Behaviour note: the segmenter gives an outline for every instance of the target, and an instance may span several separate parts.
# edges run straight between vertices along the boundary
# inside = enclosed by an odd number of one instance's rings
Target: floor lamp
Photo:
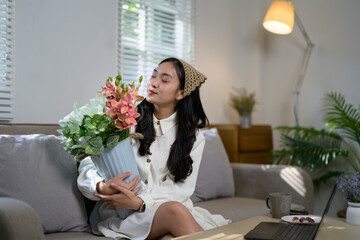
[[[294,22],[294,18],[296,24],[299,28],[307,44],[305,55],[303,59],[299,74],[294,91],[294,111],[296,126],[299,126],[298,111],[298,98],[308,64],[314,44],[311,41],[300,20],[300,19],[294,10],[294,8],[290,1],[274,1],[269,8],[268,12],[265,16],[263,23],[263,27],[267,30],[273,33],[278,34],[284,35],[292,33]]]

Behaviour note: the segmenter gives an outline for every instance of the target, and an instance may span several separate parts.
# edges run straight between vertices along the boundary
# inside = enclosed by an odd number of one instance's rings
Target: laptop
[[[268,222],[263,222],[259,223],[256,227],[245,235],[244,238],[248,240],[269,240],[296,239],[311,240],[315,239],[316,235],[320,228],[324,219],[325,215],[327,214],[334,196],[336,192],[337,184],[334,185],[334,186],[322,215],[320,222],[316,224],[294,224],[290,223]]]

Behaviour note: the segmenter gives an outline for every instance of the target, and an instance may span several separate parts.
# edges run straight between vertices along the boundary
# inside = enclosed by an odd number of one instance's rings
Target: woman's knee
[[[175,236],[180,236],[184,235],[189,234],[203,230],[199,224],[196,221],[188,209],[182,204],[178,202],[172,201],[174,202],[167,202],[160,205],[155,214],[153,222],[151,231],[148,237],[151,240],[154,236],[157,237],[160,235],[163,235],[167,233],[170,233]]]
[[[190,215],[192,215],[191,214],[187,208],[182,204],[178,202],[174,201],[170,201],[172,202],[167,202],[162,204],[160,207],[164,210],[169,214],[176,217],[186,217]]]

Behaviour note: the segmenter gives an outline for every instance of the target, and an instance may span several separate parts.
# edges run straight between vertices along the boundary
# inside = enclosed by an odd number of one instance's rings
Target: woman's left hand
[[[115,194],[109,195],[95,194],[95,196],[108,203],[114,207],[116,208],[120,208],[137,210],[139,209],[141,204],[142,204],[142,199],[139,197],[137,197],[138,192],[140,191],[141,187],[139,187],[132,191],[118,185],[111,183],[111,187],[120,192]]]

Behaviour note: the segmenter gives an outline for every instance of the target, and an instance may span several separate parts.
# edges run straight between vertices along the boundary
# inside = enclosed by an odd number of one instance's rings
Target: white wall
[[[86,0],[16,0],[16,72],[14,118],[14,123],[55,123],[71,111],[74,102],[81,106],[94,96],[109,75],[114,76],[116,71],[117,0]],[[272,0],[196,0],[196,66],[209,77],[201,91],[205,109],[211,123],[239,123],[239,118],[236,112],[228,106],[229,94],[234,87],[245,87],[250,91],[255,91],[259,102],[253,117],[253,124],[269,124],[274,127],[281,125],[294,125],[293,108],[293,89],[305,47],[305,43],[297,27],[290,36],[279,36],[266,32],[262,27],[262,20]],[[327,91],[336,91],[345,94],[347,100],[357,106],[360,102],[360,67],[360,49],[357,45],[360,41],[359,15],[360,1],[356,0],[339,1],[335,0],[293,0],[292,2],[315,46],[300,95],[300,125],[322,128],[321,99]],[[319,209],[323,200],[324,192],[315,203],[315,207]],[[279,146],[278,136],[275,131],[274,138],[275,147]]]
[[[102,1],[98,0],[30,0],[16,0],[16,75],[14,117],[13,122],[22,123],[55,123],[71,111],[74,103],[77,102],[77,106],[83,106],[90,98],[94,98],[109,75],[114,76],[116,71],[117,0]]]
[[[250,92],[255,91],[259,102],[253,117],[253,124],[269,124],[274,127],[281,125],[295,125],[293,110],[293,92],[306,44],[299,30],[295,25],[293,33],[287,36],[276,35],[268,32],[262,28],[262,21],[272,0],[197,0],[196,31],[196,66],[209,77],[202,89],[202,98],[206,99],[204,106],[209,118],[212,123],[239,123],[239,115],[228,105],[229,97],[232,88],[246,87]],[[293,0],[292,2],[305,28],[315,45],[301,91],[299,99],[299,117],[300,125],[323,128],[321,99],[326,92],[334,91],[343,93],[348,101],[357,106],[360,102],[360,49],[358,45],[360,41],[360,29],[358,25],[360,21],[360,1],[352,0],[341,1],[335,0]],[[315,212],[320,214],[330,192],[333,183],[328,182],[321,190],[315,192]],[[345,205],[338,195],[330,214],[333,215]],[[275,148],[279,148],[279,133],[274,131],[274,142]]]
[[[268,32],[262,27],[262,22],[266,12],[272,1],[268,0],[196,0],[197,4],[196,27],[196,66],[208,76],[208,80],[202,89],[205,109],[211,122],[216,123],[239,123],[239,115],[228,105],[230,89],[244,87],[251,92],[255,91],[259,102],[253,115],[253,124],[269,124],[273,126],[286,125],[295,125],[293,110],[293,91],[297,78],[306,44],[296,25],[293,33],[287,36],[276,35]],[[360,21],[360,1],[352,0],[341,1],[333,0],[293,0],[293,4],[315,46],[309,64],[299,98],[299,117],[300,125],[305,126],[323,127],[321,111],[322,107],[321,99],[328,91],[335,91],[343,93],[348,101],[357,106],[360,102],[360,96],[358,92],[360,88],[360,49],[357,45],[360,41],[360,29],[357,25]],[[275,146],[279,148],[278,139],[275,131]]]

